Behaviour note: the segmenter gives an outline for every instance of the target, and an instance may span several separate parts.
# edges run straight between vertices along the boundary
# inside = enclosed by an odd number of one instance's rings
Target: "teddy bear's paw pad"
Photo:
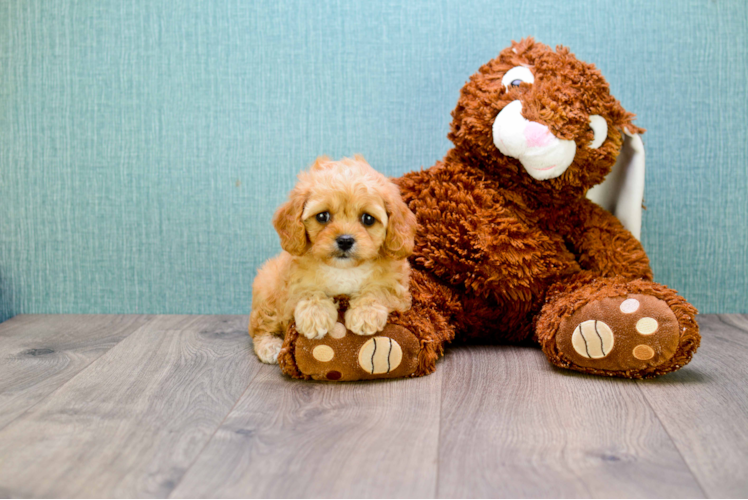
[[[402,349],[398,343],[390,337],[385,337],[377,336],[368,340],[359,351],[358,361],[361,368],[373,375],[378,374],[386,374],[397,369],[402,361]]]
[[[591,302],[578,310],[570,317],[563,320],[555,341],[560,351],[568,361],[579,366],[613,371],[640,370],[655,367],[667,361],[675,354],[679,340],[679,327],[676,317],[665,301],[649,295],[633,294],[623,297],[607,298]]]
[[[612,350],[615,341],[613,332],[607,324],[601,321],[595,320],[587,320],[578,325],[575,329],[572,335],[572,345],[577,353],[584,357],[592,359],[597,359],[606,357]]]
[[[300,371],[316,380],[342,381],[405,377],[411,375],[417,369],[420,344],[415,336],[407,329],[397,325],[387,324],[377,336],[367,337],[355,334],[350,330],[346,329],[342,322],[338,322],[326,337],[319,339],[308,339],[302,336],[298,337],[295,352],[296,362]]]

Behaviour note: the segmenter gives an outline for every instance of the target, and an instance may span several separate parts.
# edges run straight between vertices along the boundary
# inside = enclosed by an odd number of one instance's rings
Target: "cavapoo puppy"
[[[348,295],[350,305],[344,316],[346,328],[359,335],[371,335],[383,329],[391,311],[406,311],[410,306],[408,255],[412,254],[417,223],[415,217],[401,198],[397,186],[375,170],[359,155],[351,159],[332,161],[326,157],[318,158],[309,170],[299,174],[299,181],[289,195],[289,200],[278,209],[272,221],[280,237],[283,252],[265,263],[259,270],[253,285],[253,296],[249,330],[253,339],[255,352],[264,363],[276,363],[287,327],[295,319],[297,331],[311,339],[322,338],[338,321],[338,307],[333,298],[338,295]]]

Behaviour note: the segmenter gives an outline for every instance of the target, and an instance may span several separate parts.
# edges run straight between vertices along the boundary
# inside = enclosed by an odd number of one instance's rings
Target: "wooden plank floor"
[[[450,349],[434,375],[418,379],[338,384],[289,380],[275,366],[261,365],[253,356],[244,316],[111,316],[27,315],[0,324],[0,497],[693,497],[747,497],[748,488],[748,315],[700,315],[703,342],[692,363],[679,372],[649,381],[605,379],[554,369],[538,349],[513,347],[457,347]]]

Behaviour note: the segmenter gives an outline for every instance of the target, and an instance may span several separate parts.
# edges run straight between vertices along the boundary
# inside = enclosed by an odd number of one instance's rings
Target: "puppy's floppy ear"
[[[385,240],[382,247],[382,253],[387,257],[398,260],[406,258],[412,254],[414,246],[414,240],[417,229],[417,220],[415,216],[401,198],[398,189],[393,186],[392,191],[386,195],[385,202],[385,207],[388,217]]]
[[[291,192],[290,199],[278,208],[273,217],[273,224],[280,237],[282,248],[286,251],[293,255],[300,256],[307,250],[309,243],[302,217],[305,201],[305,197],[300,193],[295,190]]]

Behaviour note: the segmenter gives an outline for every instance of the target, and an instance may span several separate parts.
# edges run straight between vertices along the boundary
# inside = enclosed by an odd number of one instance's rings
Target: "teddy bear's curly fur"
[[[553,365],[603,375],[639,378],[670,372],[688,363],[700,342],[695,308],[667,287],[654,283],[647,256],[638,240],[612,215],[584,197],[589,188],[601,182],[610,171],[621,148],[624,128],[631,133],[644,132],[632,124],[633,117],[611,96],[608,85],[595,66],[580,61],[564,47],[554,50],[529,38],[513,44],[477,71],[462,89],[448,136],[454,145],[444,159],[429,169],[409,173],[396,180],[409,207],[416,214],[420,227],[411,261],[413,306],[410,312],[391,321],[410,328],[423,342],[419,375],[431,373],[445,343],[456,340],[484,342],[539,342]],[[656,332],[651,339],[655,355],[648,360],[619,358],[615,366],[600,360],[581,358],[563,347],[556,335],[572,336],[573,323],[562,332],[562,322],[591,303],[611,296],[625,300],[629,294],[651,295],[657,318],[675,314],[678,331]],[[503,155],[493,143],[492,128],[498,113],[515,99],[521,101],[523,118],[545,125],[556,137],[576,142],[574,161],[561,176],[539,181],[529,175],[518,159]],[[531,67],[535,83],[507,87],[501,84],[504,73],[516,66]],[[591,149],[590,115],[601,115],[608,124],[608,136],[600,147]],[[640,333],[632,329],[615,332],[619,345],[634,342]],[[661,335],[672,337],[670,352],[660,353]],[[604,309],[594,319],[610,322]]]

